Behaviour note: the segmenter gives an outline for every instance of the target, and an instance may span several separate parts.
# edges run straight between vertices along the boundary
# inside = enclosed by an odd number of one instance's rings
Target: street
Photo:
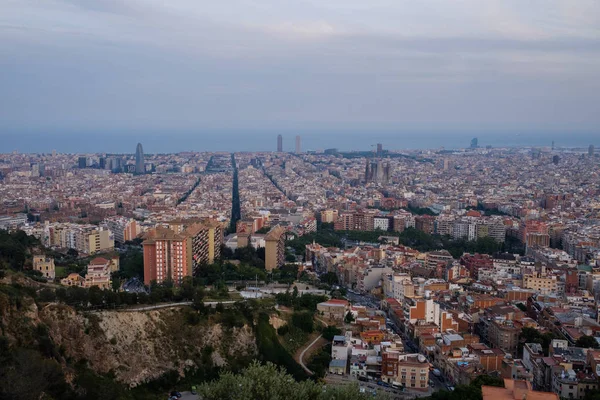
[[[364,295],[354,292],[348,291],[346,298],[353,304],[361,305],[376,309],[379,309],[379,300],[371,295]],[[412,353],[419,353],[419,349],[412,339],[410,338],[391,321],[387,321],[386,326],[389,329],[400,336],[405,346],[405,351]],[[429,374],[430,384],[430,390],[433,392],[447,389],[443,376],[438,377],[431,373]]]

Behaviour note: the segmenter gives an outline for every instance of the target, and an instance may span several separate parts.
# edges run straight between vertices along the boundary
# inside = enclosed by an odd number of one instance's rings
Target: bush
[[[39,293],[39,300],[42,302],[53,302],[56,300],[56,296],[55,292],[51,289],[47,288],[43,288]]]
[[[330,325],[323,329],[322,333],[323,337],[327,340],[332,341],[334,336],[339,335],[343,332],[339,328]]]
[[[292,324],[296,327],[308,333],[312,333],[314,330],[314,324],[313,317],[312,313],[306,312],[294,312],[292,315]]]
[[[282,336],[286,335],[289,331],[289,326],[287,324],[278,328],[277,331],[278,335]]]

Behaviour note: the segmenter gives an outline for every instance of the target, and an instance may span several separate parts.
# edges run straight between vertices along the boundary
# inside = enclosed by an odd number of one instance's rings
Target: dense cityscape
[[[357,393],[392,396],[400,399],[429,396],[436,399],[462,397],[473,387],[481,388],[479,398],[498,399],[542,396],[552,398],[588,399],[600,390],[600,317],[597,304],[600,291],[600,237],[597,158],[593,148],[505,148],[480,147],[476,137],[462,150],[389,151],[380,143],[365,151],[339,152],[335,149],[302,152],[301,137],[295,136],[295,152],[282,152],[284,138],[279,134],[274,151],[251,153],[209,153],[145,154],[141,143],[133,154],[4,154],[0,156],[0,229],[4,230],[2,285],[20,285],[18,276],[40,283],[34,296],[40,308],[63,303],[82,310],[142,311],[141,305],[193,308],[192,315],[214,307],[226,316],[248,301],[270,315],[266,329],[276,331],[288,360],[278,362],[297,378],[300,373],[337,388],[354,383]],[[23,254],[10,247],[13,240],[27,245]],[[128,382],[123,372],[115,372],[117,381]],[[157,376],[135,376],[139,384]],[[263,353],[258,359],[276,361]]]
[[[600,0],[437,0],[240,0],[218,1],[172,0],[0,0],[0,400],[600,400],[600,167],[598,94],[600,90]]]

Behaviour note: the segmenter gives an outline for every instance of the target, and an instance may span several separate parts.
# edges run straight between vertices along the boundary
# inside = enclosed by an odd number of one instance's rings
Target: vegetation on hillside
[[[32,247],[40,246],[39,240],[32,236],[28,236],[24,231],[17,231],[13,233],[9,233],[4,230],[0,230],[0,270],[7,269],[12,269],[18,271],[22,271],[30,254]]]
[[[263,312],[258,315],[255,331],[260,360],[264,362],[270,362],[283,367],[297,380],[303,380],[307,378],[307,374],[296,362],[287,350],[280,343],[275,330],[269,323],[269,315]]]

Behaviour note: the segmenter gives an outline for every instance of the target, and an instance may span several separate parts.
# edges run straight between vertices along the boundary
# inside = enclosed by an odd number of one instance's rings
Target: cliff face
[[[158,378],[167,372],[175,370],[184,375],[186,371],[199,367],[198,363],[208,352],[214,365],[227,365],[228,361],[241,357],[254,357],[257,351],[254,333],[250,327],[226,329],[221,325],[205,321],[195,325],[186,324],[186,314],[193,311],[186,307],[134,312],[113,311],[93,312],[79,312],[68,306],[52,303],[39,309],[33,299],[25,296],[17,301],[4,293],[0,293],[0,333],[13,343],[21,345],[35,342],[35,333],[28,337],[27,332],[35,332],[39,326],[46,326],[48,336],[71,366],[83,360],[95,372],[101,374],[113,373],[116,380],[126,385],[135,386]],[[69,367],[64,365],[68,377]]]
[[[230,358],[239,355],[251,355],[256,353],[256,346],[252,329],[246,326],[228,331],[226,335],[221,325],[201,324],[192,327],[185,323],[185,309],[177,308],[138,312],[118,312],[110,311],[80,314],[70,308],[58,305],[49,305],[40,311],[40,318],[49,328],[50,335],[57,346],[64,346],[66,356],[78,361],[85,359],[94,371],[101,374],[112,372],[117,380],[133,386],[159,377],[167,371],[176,370],[182,375],[188,370],[197,366],[193,360],[198,359],[203,348],[210,346],[213,363],[217,365],[225,365]],[[227,343],[222,339],[228,337]]]

